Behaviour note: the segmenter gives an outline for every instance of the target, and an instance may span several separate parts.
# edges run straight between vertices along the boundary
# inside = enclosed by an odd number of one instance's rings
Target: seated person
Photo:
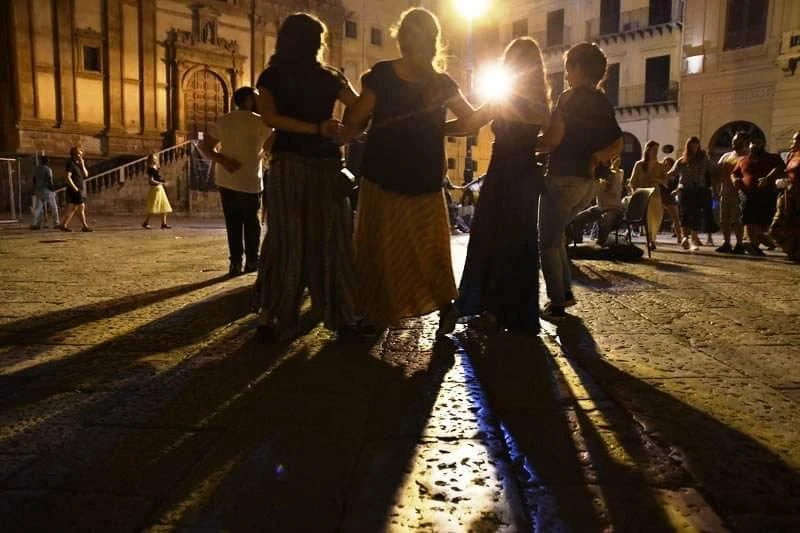
[[[576,237],[575,241],[580,242],[581,238],[576,236],[582,235],[584,227],[595,222],[599,223],[598,237],[596,242],[597,246],[606,246],[609,234],[620,222],[624,213],[622,193],[624,181],[624,173],[619,167],[619,157],[613,160],[607,176],[599,180],[596,198],[596,204],[577,214],[569,225],[573,228],[573,233]]]

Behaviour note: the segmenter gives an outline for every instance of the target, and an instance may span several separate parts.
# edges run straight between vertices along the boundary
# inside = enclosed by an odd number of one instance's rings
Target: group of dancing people
[[[686,250],[697,250],[703,245],[699,233],[704,229],[708,235],[705,245],[714,246],[712,235],[717,230],[717,220],[713,203],[715,199],[719,201],[719,228],[722,232],[723,242],[715,251],[719,253],[764,256],[761,244],[771,250],[780,245],[791,259],[800,259],[796,235],[799,230],[795,184],[800,164],[800,132],[795,133],[785,162],[778,154],[767,152],[763,137],[753,137],[742,131],[733,136],[730,150],[722,155],[717,162],[712,161],[702,148],[698,137],[689,137],[679,159],[666,158],[661,161],[657,159],[659,144],[652,140],[646,144],[642,159],[634,165],[626,190],[630,194],[641,188],[654,188],[654,194],[649,202],[647,215],[648,241],[652,249],[656,249],[656,240],[665,211],[671,220],[677,242]],[[621,216],[621,202],[616,205],[604,205],[603,213],[610,218]],[[617,181],[622,184],[623,176],[617,175]],[[579,215],[579,223],[587,220]],[[598,245],[603,238],[601,229]]]
[[[535,40],[522,36],[509,44],[501,60],[513,76],[511,96],[473,108],[444,68],[439,21],[429,10],[414,7],[403,14],[395,30],[400,58],[379,62],[363,75],[360,95],[342,74],[322,62],[327,29],[319,19],[303,12],[289,16],[279,28],[275,51],[243,111],[254,122],[251,129],[237,128],[243,142],[257,147],[275,130],[265,191],[268,232],[258,253],[245,242],[246,267],[258,270],[256,288],[260,339],[284,339],[298,332],[305,289],[310,293],[312,314],[342,338],[356,337],[400,323],[404,319],[439,311],[437,338],[452,332],[460,318],[482,316],[495,328],[537,334],[540,314],[553,321],[565,316],[565,308],[575,304],[565,246],[565,226],[595,196],[595,173],[623,149],[622,136],[612,106],[598,87],[606,74],[607,58],[596,44],[578,43],[564,55],[568,87],[552,109],[541,53]],[[471,135],[490,121],[495,136],[492,157],[472,222],[465,269],[458,288],[453,273],[448,210],[442,186],[445,169],[445,136]],[[366,132],[355,226],[349,199],[352,185],[342,172],[340,147]],[[242,162],[213,131],[205,152],[228,172],[237,172]],[[549,300],[540,312],[539,297],[540,257]],[[337,101],[346,107],[342,122],[332,119]],[[546,175],[535,153],[551,154]],[[244,252],[231,249],[232,270]]]

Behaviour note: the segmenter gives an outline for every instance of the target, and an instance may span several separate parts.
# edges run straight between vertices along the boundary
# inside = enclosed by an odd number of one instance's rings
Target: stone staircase
[[[197,148],[196,141],[186,141],[156,153],[159,159],[161,176],[165,179],[165,187],[174,212],[196,215],[218,215],[222,213],[219,196],[210,184],[210,165]],[[144,214],[146,197],[150,187],[147,174],[147,163],[150,156],[144,156],[90,176],[85,182],[88,208],[92,213],[110,215],[123,215]],[[65,204],[65,188],[57,190],[59,204]]]

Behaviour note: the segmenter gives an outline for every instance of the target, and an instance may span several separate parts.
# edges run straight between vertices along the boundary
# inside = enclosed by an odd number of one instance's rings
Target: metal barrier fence
[[[21,218],[22,214],[22,193],[20,165],[18,159],[4,158],[0,158],[0,222],[15,222]]]

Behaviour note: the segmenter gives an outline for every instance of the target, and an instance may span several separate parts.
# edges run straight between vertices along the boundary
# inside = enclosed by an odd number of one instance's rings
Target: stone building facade
[[[800,2],[793,0],[687,0],[683,50],[684,59],[681,96],[680,138],[684,139],[696,134],[714,155],[721,153],[730,145],[731,136],[739,129],[765,136],[769,149],[777,152],[788,149],[792,133],[800,128],[800,73],[797,67],[800,60]]]
[[[213,119],[229,110],[231,93],[239,86],[253,83],[273,52],[279,22],[290,13],[302,10],[313,12],[326,22],[330,30],[329,61],[336,66],[344,64],[342,45],[346,7],[338,0],[12,0],[0,7],[0,36],[7,51],[0,60],[0,92],[13,97],[0,99],[0,153],[23,154],[43,150],[58,156],[66,154],[71,145],[80,144],[89,156],[106,157],[127,153],[142,153],[197,136]]]

